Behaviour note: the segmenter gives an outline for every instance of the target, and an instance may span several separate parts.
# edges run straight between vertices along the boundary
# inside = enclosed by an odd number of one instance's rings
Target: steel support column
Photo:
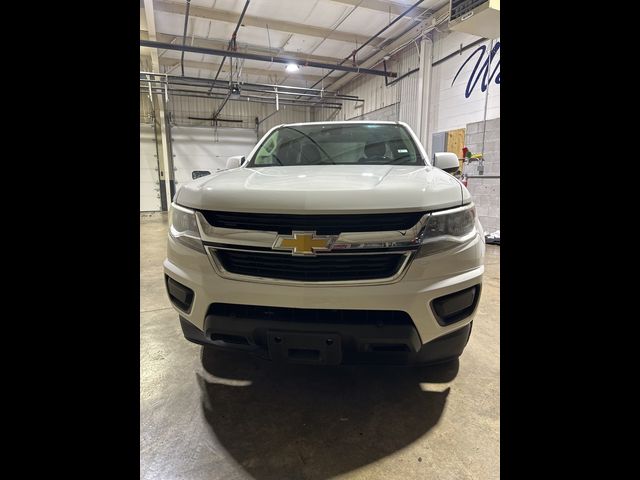
[[[166,197],[167,206],[170,206],[172,201],[172,194],[174,177],[173,172],[173,160],[172,155],[170,126],[166,117],[165,110],[165,100],[163,95],[159,95],[156,97],[159,108],[159,121],[161,129],[162,153],[163,167],[161,171],[161,179],[164,183],[165,199]]]
[[[432,155],[432,142],[429,122],[430,116],[430,105],[432,66],[433,44],[430,38],[424,36],[421,41],[420,64],[418,90],[418,103],[419,107],[417,113],[416,132],[421,142],[425,147],[428,155]]]

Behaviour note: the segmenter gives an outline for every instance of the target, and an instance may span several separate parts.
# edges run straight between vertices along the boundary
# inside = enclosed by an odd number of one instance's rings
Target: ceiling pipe
[[[227,50],[231,50],[232,45],[236,49],[236,38],[238,30],[241,24],[244,17],[246,11],[251,0],[247,0],[242,11],[231,38],[228,43]],[[216,81],[220,73],[224,63],[228,55],[224,55],[220,64],[217,72],[215,76],[214,81]],[[181,54],[184,55],[184,50]]]
[[[186,43],[186,39],[188,24],[189,16],[190,4],[191,0],[187,0],[185,16],[184,28],[183,35],[183,47]],[[184,52],[185,54],[184,50],[181,55],[181,71],[183,77],[184,75]]]
[[[279,87],[269,88],[265,88],[260,85],[248,84],[240,84],[243,91],[252,91],[268,93],[276,93],[277,88],[277,94],[315,97],[337,99],[352,101],[364,101],[356,96],[339,94],[335,92],[330,92],[329,94],[314,90],[312,93],[306,93],[283,90]],[[177,82],[171,82],[170,85],[183,85],[201,88],[205,88],[208,86],[195,83]],[[211,85],[209,92],[212,89],[221,89],[228,90],[228,85]],[[165,82],[161,80],[151,80],[151,82],[164,84]]]
[[[186,118],[194,120],[212,121],[217,122],[226,122],[239,123],[243,123],[243,121],[244,120],[219,118],[215,120],[213,118],[203,117],[197,117],[189,116]]]
[[[426,37],[427,33],[435,29],[441,22],[438,23],[421,32],[418,36],[401,47],[396,49],[391,53],[394,55],[398,52],[403,50],[409,42],[410,43],[414,42],[421,37]],[[385,81],[386,85],[390,86],[394,84],[398,81],[411,74],[415,73],[420,70],[419,68],[410,71],[402,75],[391,82]],[[389,39],[388,42],[393,42],[400,38],[401,38],[416,27],[416,24],[403,31],[393,39]],[[375,66],[382,63],[384,68],[386,68],[385,59],[380,59],[372,66]],[[378,54],[374,53],[362,61],[366,63]],[[347,75],[343,75],[328,86],[331,87]],[[481,39],[466,47],[467,48],[480,41],[484,41],[486,39]],[[309,101],[312,107],[319,106],[312,101]],[[445,5],[438,11],[434,13],[436,14],[448,6]],[[451,55],[459,55],[458,50]],[[436,62],[433,66],[440,62]]]
[[[432,67],[440,64],[446,61],[451,58],[461,55],[465,51],[479,44],[487,41],[487,38],[481,38],[465,46],[460,48],[454,52],[432,63]]]
[[[231,58],[237,58],[284,64],[291,63],[291,59],[280,57],[276,57],[265,55],[261,55],[243,52],[230,52],[223,50],[200,47],[194,46],[180,45],[140,39],[139,42],[140,46],[154,48],[189,52],[217,56],[223,56],[227,55]],[[397,77],[397,72],[385,72],[381,70],[345,66],[340,64],[337,65],[306,60],[298,63],[303,66],[349,72],[381,76],[393,77]]]
[[[172,89],[168,89],[169,94],[177,96],[184,96],[197,98],[218,99],[225,99],[226,95],[202,92],[190,90]],[[275,97],[269,97],[250,95],[240,95],[239,98],[229,98],[228,101],[252,101],[258,103],[274,104]],[[280,105],[298,106],[303,107],[308,107],[308,102],[296,102],[293,100],[279,100]],[[321,104],[323,107],[332,108],[343,108],[341,103],[326,102]],[[158,87],[154,87],[151,93],[162,93],[162,89]],[[140,86],[140,91],[142,92],[146,91],[146,88]]]
[[[199,77],[191,77],[187,76],[183,77],[179,75],[141,71],[140,73],[141,77],[156,76],[175,79],[177,81],[171,84],[182,84],[183,81],[191,81],[203,83],[211,83],[215,80],[209,78]],[[313,92],[321,93],[325,96],[336,92],[329,92],[325,90],[308,87],[301,87],[281,85],[258,83],[244,82],[240,85],[255,87],[265,87],[278,88],[280,93],[282,88],[289,90],[311,91]],[[227,87],[229,83],[218,80],[214,82]],[[358,99],[358,96],[340,94],[344,97],[350,97],[354,99]],[[146,77],[139,80],[148,81]]]
[[[258,125],[262,124],[263,123],[268,119],[279,113],[279,110],[277,110],[273,112],[265,117],[261,120],[258,121]]]
[[[333,93],[327,94],[327,92],[321,93],[306,93],[282,91],[281,89],[275,90],[258,88],[242,84],[242,91],[249,92],[278,94],[279,95],[286,95],[302,97],[323,98],[335,100],[362,102],[365,100],[354,96],[349,96]],[[177,86],[185,86],[197,88],[205,88],[208,86],[199,84],[194,82],[190,83],[184,82],[176,82],[168,83],[163,80],[141,80],[141,82],[154,83],[154,84]],[[228,91],[228,85],[212,85],[206,93],[212,93],[212,89],[219,89]],[[205,93],[203,90],[201,93]]]
[[[385,86],[388,87],[393,85],[408,76],[419,71],[421,69],[419,68],[415,68],[401,75],[401,76],[390,82],[389,83],[385,77]],[[383,62],[386,70],[386,61]]]
[[[224,98],[217,96],[213,96],[205,94],[199,94],[190,92],[170,92],[170,96],[181,96],[214,100],[224,100]],[[261,97],[243,97],[239,98],[229,98],[229,101],[235,101],[257,103],[272,105],[274,105],[274,101]],[[281,101],[280,104],[295,107],[307,107],[298,103]],[[328,103],[324,106],[328,108],[341,108],[341,104],[332,103]]]
[[[189,93],[199,95],[203,98],[218,99],[231,101],[241,99],[242,101],[255,100],[266,100],[266,103],[274,104],[275,97],[271,97],[255,95],[241,95],[236,98],[229,98],[225,95],[212,93],[211,95],[204,92],[190,90],[174,89],[169,91],[169,94],[184,93]],[[291,100],[281,100],[278,102],[284,105],[307,106],[307,103]],[[321,105],[342,106],[342,104],[333,102],[326,102]],[[158,93],[159,89],[155,88],[152,92]]]
[[[371,37],[364,43],[341,61],[338,65],[343,65],[343,63],[354,57],[355,60],[355,55],[371,42],[404,17],[423,2],[425,0],[419,0],[384,27]],[[338,70],[338,68],[335,68],[330,71],[314,84],[313,83],[312,88],[316,86],[329,76],[333,71]],[[383,71],[383,76],[388,77],[397,77],[397,74],[391,75],[385,75],[386,72]]]
[[[427,33],[435,29],[444,21],[448,18],[448,5],[443,5],[437,12],[429,11],[431,15],[431,19],[435,20],[435,24],[425,28],[416,36],[403,45],[394,49],[389,55],[394,55],[405,48],[410,43],[415,42],[418,38],[426,36]],[[387,39],[385,45],[391,44],[403,37],[408,33],[420,26],[420,24],[414,24],[404,30],[393,39]],[[372,53],[370,56],[363,60],[362,64],[368,64],[370,60],[380,53]],[[331,83],[328,87],[332,87],[346,77],[346,75],[342,75],[341,77]],[[371,69],[384,61],[384,58],[379,58],[376,63],[370,64]],[[438,14],[442,12],[444,15],[438,19]]]

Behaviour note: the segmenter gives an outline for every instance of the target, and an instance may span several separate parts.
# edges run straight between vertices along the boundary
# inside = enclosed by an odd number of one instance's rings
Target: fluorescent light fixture
[[[289,72],[296,72],[299,70],[299,66],[295,63],[288,63],[286,67],[286,71]]]

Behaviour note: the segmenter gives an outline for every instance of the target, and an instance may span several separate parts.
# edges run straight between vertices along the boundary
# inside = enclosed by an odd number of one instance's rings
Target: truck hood
[[[223,211],[267,213],[372,213],[394,211],[428,210],[458,206],[462,204],[464,187],[455,178],[439,169],[429,166],[352,165],[317,165],[313,166],[300,166],[249,168],[238,168],[219,172],[185,184],[180,188],[176,196],[176,203],[190,208]]]

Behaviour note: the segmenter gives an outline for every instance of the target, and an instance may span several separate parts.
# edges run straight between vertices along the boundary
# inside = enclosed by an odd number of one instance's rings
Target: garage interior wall
[[[337,120],[373,120],[406,121],[413,129],[415,125],[416,114],[415,96],[417,92],[418,74],[414,73],[390,86],[386,86],[384,77],[374,76],[361,76],[356,78],[341,89],[340,93],[348,95],[354,95],[364,100],[363,102],[344,102],[342,110],[332,110],[321,108],[314,108],[314,121]],[[397,72],[399,76],[418,67],[419,63],[419,50],[417,45],[412,43],[409,47],[391,57],[387,64],[388,70]]]
[[[429,104],[429,144],[433,138],[433,134],[465,128],[465,144],[472,153],[484,153],[484,171],[480,176],[477,163],[469,163],[467,186],[474,199],[479,220],[488,234],[500,229],[500,90],[499,77],[500,69],[499,38],[493,41],[485,40],[433,67],[431,79],[431,100]],[[460,32],[437,33],[434,34],[433,63],[458,51],[463,47],[478,41],[479,37]],[[495,56],[491,61],[488,86],[485,74],[489,68],[485,67],[491,45],[497,49]]]
[[[468,178],[468,188],[474,200],[478,217],[486,232],[490,233],[500,229],[500,118],[467,124],[465,141],[468,148],[473,152],[484,152],[484,174]],[[472,172],[477,171],[478,167],[477,163],[472,163],[468,166]],[[484,138],[484,150],[482,143]]]
[[[307,121],[372,120],[405,121],[420,136],[428,152],[432,151],[432,142],[435,135],[458,129],[465,129],[467,133],[466,141],[473,153],[482,152],[483,142],[477,134],[483,132],[487,123],[484,145],[486,165],[484,176],[473,176],[468,179],[468,187],[473,195],[477,194],[476,202],[481,220],[489,232],[499,229],[499,122],[500,113],[499,48],[491,63],[492,76],[489,88],[483,88],[483,66],[487,58],[490,44],[499,44],[499,39],[493,41],[460,32],[448,31],[432,31],[428,40],[411,42],[387,60],[387,69],[401,76],[420,67],[421,54],[426,42],[431,42],[432,48],[426,49],[432,63],[444,60],[431,68],[430,82],[422,72],[417,71],[387,86],[383,77],[364,75],[358,76],[340,89],[340,93],[359,96],[364,102],[344,102],[340,110],[315,107],[281,106],[278,112],[259,125],[256,132],[255,118],[262,119],[275,111],[275,105],[249,102],[229,101],[220,117],[243,121],[239,123],[219,123],[220,127],[254,129],[258,139],[274,125]],[[210,121],[189,119],[188,117],[210,117],[221,100],[183,97],[171,97],[169,104],[171,126],[199,127],[213,131]],[[148,95],[141,93],[141,124],[150,116]],[[424,109],[418,101],[421,86],[424,90]],[[419,130],[420,123],[427,122],[423,135]],[[475,42],[479,42],[470,48],[463,48]]]
[[[263,103],[231,101],[227,102],[220,114],[221,118],[240,122],[218,122],[218,126],[214,127],[211,121],[197,118],[210,118],[220,105],[222,100],[195,97],[171,96],[165,110],[169,113],[169,123],[172,153],[171,163],[174,171],[171,176],[175,181],[176,187],[192,179],[192,172],[197,170],[214,172],[224,167],[229,156],[246,154],[269,129],[279,124],[311,121],[310,108],[287,105],[281,105],[277,111],[275,105]],[[140,155],[141,159],[140,188],[141,194],[140,211],[158,211],[162,209],[161,199],[164,189],[160,181],[159,170],[162,170],[162,151],[154,152],[153,137],[153,105],[147,92],[140,92],[140,128],[141,136]],[[158,96],[154,94],[154,101],[158,102]],[[159,166],[155,154],[160,156]],[[261,122],[256,126],[256,118]]]
[[[156,143],[153,125],[150,123],[140,123],[140,211],[161,211],[161,199],[157,157]]]
[[[429,95],[429,116],[422,114],[423,118],[428,117],[430,134],[462,128],[471,123],[484,120],[485,92],[482,88],[482,65],[488,56],[485,54],[474,75],[474,68],[481,52],[473,53],[484,45],[487,50],[491,40],[485,41],[437,65],[432,67]],[[342,109],[338,111],[314,107],[312,117],[314,121],[372,119],[377,116],[389,118],[378,118],[406,122],[417,131],[417,119],[420,114],[419,105],[417,101],[420,77],[418,71],[398,81],[393,86],[385,86],[385,78],[376,76],[360,76],[341,89],[340,93],[359,96],[364,102],[345,102]],[[482,38],[461,32],[434,32],[431,36],[433,44],[432,64],[468,45]],[[387,61],[388,70],[397,71],[398,77],[419,67],[420,44],[413,42]],[[489,88],[486,119],[500,118],[500,87],[494,80]],[[470,78],[475,87],[468,98],[464,95]],[[493,72],[500,60],[499,49],[490,66]],[[471,55],[473,56],[460,72],[454,83],[454,78],[460,68]],[[390,106],[396,106],[394,115],[389,114],[394,110]]]
[[[342,89],[341,93],[360,96],[365,102],[357,103],[347,102],[339,112],[315,107],[313,115],[314,121],[331,120],[385,120],[406,122],[420,137],[419,122],[428,121],[426,138],[421,138],[428,152],[433,153],[432,143],[434,136],[441,139],[450,130],[465,129],[467,147],[474,153],[484,153],[485,169],[482,175],[473,175],[468,180],[468,187],[475,200],[480,220],[487,231],[492,232],[500,228],[499,192],[500,185],[499,150],[500,86],[496,81],[499,77],[499,47],[491,63],[492,79],[488,89],[483,87],[484,64],[487,58],[491,40],[460,32],[436,32],[429,35],[433,45],[431,63],[441,62],[432,67],[430,83],[425,82],[423,86],[428,88],[428,109],[422,109],[418,100],[421,77],[420,72],[410,74],[391,86],[386,86],[383,77],[362,76],[349,83]],[[387,61],[387,69],[398,72],[398,76],[420,67],[420,54],[425,44],[415,42],[410,44]],[[479,43],[445,60],[444,58],[479,40]],[[487,132],[483,137],[485,120]],[[493,41],[494,46],[500,43],[498,39]]]

